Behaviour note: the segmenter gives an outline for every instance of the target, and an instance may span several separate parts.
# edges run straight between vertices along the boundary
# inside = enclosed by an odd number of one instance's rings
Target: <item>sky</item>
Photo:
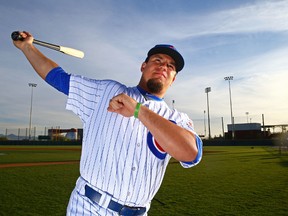
[[[116,80],[128,86],[134,86],[138,84],[141,75],[140,66],[146,57],[148,50],[157,44],[173,44],[185,59],[185,66],[165,96],[165,100],[169,106],[187,114],[193,120],[196,132],[201,135],[208,135],[207,95],[204,89],[210,86],[211,90],[208,94],[211,136],[219,136],[222,132],[222,119],[224,124],[224,131],[227,132],[227,124],[231,124],[231,113],[229,89],[229,83],[223,77],[234,76],[230,82],[232,109],[235,123],[262,123],[262,115],[266,125],[277,124],[288,124],[288,0],[152,0],[138,1],[132,0],[112,1],[88,0],[84,1],[68,0],[51,0],[47,1],[29,0],[1,1],[0,10],[1,34],[0,47],[0,134],[17,133],[18,128],[22,130],[29,127],[30,117],[32,126],[36,128],[38,134],[44,134],[47,128],[83,128],[80,119],[70,111],[65,110],[66,96],[51,87],[36,74],[22,53],[11,43],[11,32],[18,30],[31,32],[36,39],[82,50],[85,54],[83,60],[42,47],[37,46],[41,52],[56,62],[69,73],[77,74],[96,79],[111,79]],[[35,88],[29,87],[28,83],[38,84]],[[32,114],[30,116],[32,89]]]

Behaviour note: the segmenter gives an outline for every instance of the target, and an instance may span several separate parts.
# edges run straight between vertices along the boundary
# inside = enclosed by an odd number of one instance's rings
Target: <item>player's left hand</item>
[[[122,115],[126,117],[130,117],[134,115],[134,113],[137,103],[137,101],[127,95],[123,93],[120,94],[112,98],[109,103],[109,107],[107,109],[108,111],[117,113]]]

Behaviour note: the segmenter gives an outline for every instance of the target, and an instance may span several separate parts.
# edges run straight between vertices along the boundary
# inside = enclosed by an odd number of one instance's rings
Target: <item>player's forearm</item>
[[[54,68],[58,66],[57,64],[42,54],[34,45],[30,44],[26,44],[26,45],[23,49],[22,47],[22,51],[34,69],[39,75],[42,79],[45,79],[48,73]]]
[[[145,106],[141,106],[138,117],[141,122],[146,126],[153,135],[157,141],[166,152],[176,159],[180,161],[193,161],[197,155],[198,151],[196,144],[196,140],[193,134],[187,130],[182,128],[162,117],[150,110]]]

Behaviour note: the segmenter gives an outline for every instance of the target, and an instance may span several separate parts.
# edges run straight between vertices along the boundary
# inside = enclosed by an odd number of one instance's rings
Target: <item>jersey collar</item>
[[[162,101],[163,101],[163,98],[160,98],[154,95],[149,93],[143,89],[138,85],[137,88],[139,91],[143,96],[146,100]]]

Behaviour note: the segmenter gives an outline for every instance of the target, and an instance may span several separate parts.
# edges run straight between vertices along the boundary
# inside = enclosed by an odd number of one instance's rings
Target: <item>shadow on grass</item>
[[[276,163],[274,162],[276,161],[272,161],[270,160],[274,160],[277,159],[281,161],[275,162],[277,163],[281,166],[286,167],[288,167],[288,158],[286,157],[287,158],[283,158],[280,156],[275,156],[277,157],[272,157],[262,158],[261,160],[265,161],[262,163],[269,163],[267,164]]]
[[[263,158],[263,160],[272,159],[280,159],[279,164],[284,167],[288,167],[288,150],[285,146],[285,148],[282,148],[278,146],[274,146],[274,147],[267,148],[263,148],[270,154],[271,157],[267,157]]]
[[[286,167],[288,167],[288,160],[284,160],[279,162],[281,166]]]

